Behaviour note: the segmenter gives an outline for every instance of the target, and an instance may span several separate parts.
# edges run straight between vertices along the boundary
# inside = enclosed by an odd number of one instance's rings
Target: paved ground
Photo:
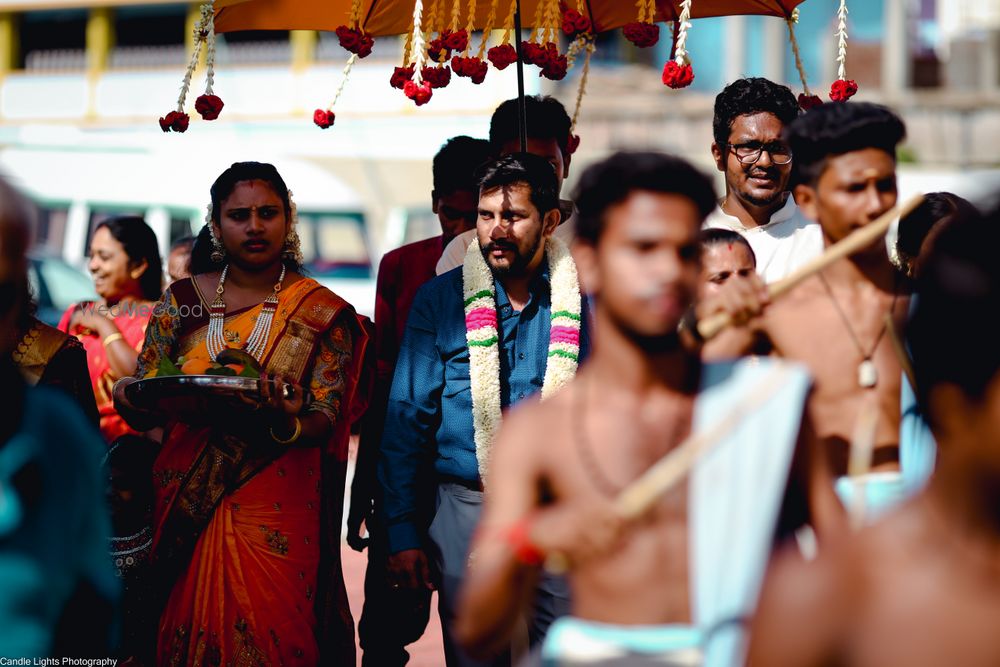
[[[408,648],[411,658],[408,667],[444,667],[440,623],[436,612],[437,602],[435,594],[432,604],[431,618],[427,631],[420,640]],[[364,575],[367,559],[366,553],[357,553],[344,544],[342,552],[345,581],[356,625],[360,617],[364,597],[363,592]],[[360,650],[358,664],[360,665]]]

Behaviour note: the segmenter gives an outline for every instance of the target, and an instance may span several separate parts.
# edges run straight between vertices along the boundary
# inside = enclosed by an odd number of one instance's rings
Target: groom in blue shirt
[[[547,366],[565,359],[565,343],[553,342],[566,328],[552,322],[580,321],[578,360],[584,359],[589,349],[585,307],[577,287],[570,319],[553,310],[552,283],[567,284],[564,275],[554,276],[552,267],[571,267],[575,286],[575,268],[569,258],[553,264],[553,256],[565,254],[565,246],[550,238],[560,219],[557,177],[551,165],[541,157],[520,152],[489,164],[481,171],[477,237],[466,258],[466,264],[427,283],[417,293],[409,315],[392,384],[379,464],[379,478],[384,494],[383,512],[388,534],[390,580],[394,586],[437,588],[448,667],[484,664],[467,658],[451,639],[458,590],[468,562],[468,548],[480,514],[484,472],[478,459],[471,373],[490,374],[470,363],[469,340],[480,341],[466,327],[493,317],[488,306],[467,319],[465,306],[482,304],[466,297],[475,267],[488,266],[495,292],[496,345],[499,359],[498,382],[485,378],[485,387],[499,392],[499,405],[505,409],[543,389]],[[540,583],[529,631],[532,644],[540,640],[554,617],[568,611],[568,591],[563,580],[548,579]],[[422,490],[436,486],[436,501],[430,526],[420,519]]]

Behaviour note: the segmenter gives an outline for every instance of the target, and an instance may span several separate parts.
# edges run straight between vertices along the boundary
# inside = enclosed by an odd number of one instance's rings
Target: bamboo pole
[[[923,195],[916,195],[899,207],[894,207],[874,221],[855,231],[837,243],[827,248],[823,254],[809,262],[785,278],[768,286],[769,295],[772,300],[778,298],[809,278],[838,261],[849,256],[870,245],[885,235],[892,223],[897,217],[904,218],[923,202]],[[697,323],[698,332],[705,340],[709,340],[734,323],[730,313],[721,312],[706,317]]]

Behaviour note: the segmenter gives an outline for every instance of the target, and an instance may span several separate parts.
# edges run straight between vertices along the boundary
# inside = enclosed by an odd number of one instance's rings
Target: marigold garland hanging
[[[847,80],[846,73],[847,41],[848,41],[847,26],[848,9],[845,0],[840,0],[838,12],[838,27],[837,31],[838,43],[838,80],[832,84],[829,97],[833,102],[845,102],[858,92],[858,84],[853,80]]]
[[[665,64],[662,76],[663,83],[671,88],[677,89],[685,87],[691,84],[694,78],[693,70],[686,47],[686,42],[691,24],[690,20],[692,0],[682,0],[681,5],[681,11],[676,26],[676,36],[674,48],[674,57]]]

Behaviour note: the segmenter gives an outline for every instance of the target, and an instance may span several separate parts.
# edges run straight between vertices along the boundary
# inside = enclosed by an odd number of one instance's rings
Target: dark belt
[[[482,492],[483,488],[482,483],[478,480],[469,480],[456,476],[443,474],[439,474],[438,479],[438,484],[453,484],[458,485],[473,491]]]

